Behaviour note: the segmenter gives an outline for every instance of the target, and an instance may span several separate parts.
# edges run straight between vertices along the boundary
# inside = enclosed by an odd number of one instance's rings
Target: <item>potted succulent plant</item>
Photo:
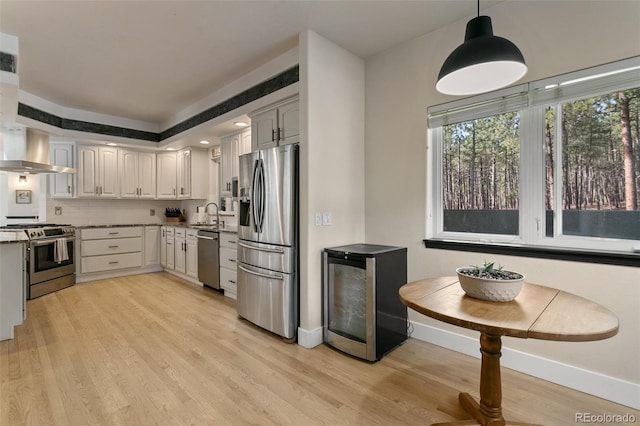
[[[496,267],[494,262],[486,262],[481,266],[475,266],[461,267],[456,269],[461,286],[467,295],[471,297],[483,300],[505,302],[513,300],[520,293],[525,276],[517,272],[508,271],[504,270],[502,266]]]

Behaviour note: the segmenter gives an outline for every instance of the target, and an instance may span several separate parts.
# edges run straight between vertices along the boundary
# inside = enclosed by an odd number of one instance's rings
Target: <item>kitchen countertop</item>
[[[194,229],[201,229],[198,227],[207,226],[200,224],[190,224],[182,222],[167,222],[163,223],[146,223],[124,224],[102,224],[80,225],[72,225],[77,229],[103,228],[118,227],[126,227],[149,226],[167,226],[187,228]],[[237,233],[237,226],[228,225],[221,227],[218,231],[220,232]]]
[[[21,243],[27,242],[28,238],[24,231],[25,230],[18,230],[14,231],[0,231],[0,244]]]

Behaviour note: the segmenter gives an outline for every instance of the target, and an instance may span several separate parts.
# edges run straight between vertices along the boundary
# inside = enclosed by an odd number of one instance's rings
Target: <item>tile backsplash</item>
[[[164,208],[184,208],[181,201],[161,200],[83,199],[49,199],[47,205],[47,222],[54,223],[66,223],[74,225],[109,224],[126,224],[139,223],[149,224],[165,222]],[[56,215],[56,207],[60,210],[62,214]],[[155,216],[150,215],[151,209],[155,210]],[[192,211],[195,215],[195,206]]]

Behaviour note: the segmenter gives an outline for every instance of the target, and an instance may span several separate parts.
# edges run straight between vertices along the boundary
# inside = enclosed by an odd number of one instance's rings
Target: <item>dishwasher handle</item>
[[[212,237],[197,235],[195,236],[199,239],[210,240],[218,240],[218,237]]]

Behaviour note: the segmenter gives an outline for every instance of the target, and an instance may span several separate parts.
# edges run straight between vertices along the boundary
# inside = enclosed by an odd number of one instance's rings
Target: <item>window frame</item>
[[[443,243],[451,242],[451,248],[466,244],[470,247],[502,247],[507,251],[514,248],[523,248],[527,253],[546,252],[589,253],[613,255],[620,254],[625,258],[629,257],[634,265],[640,261],[640,240],[628,240],[598,237],[563,235],[561,224],[562,206],[555,202],[554,209],[554,236],[546,237],[545,208],[546,174],[545,169],[544,138],[545,110],[549,105],[556,109],[555,128],[559,129],[561,104],[640,86],[640,56],[620,61],[504,89],[427,108],[429,123],[427,134],[427,163],[430,170],[427,174],[426,238],[425,246],[442,248]],[[506,235],[482,233],[452,232],[443,230],[443,181],[442,176],[443,126],[508,111],[520,111],[520,157],[519,230],[518,235]],[[554,136],[554,182],[560,182],[562,150],[561,132],[555,131]],[[562,185],[555,185],[554,190],[557,195],[562,193]]]

